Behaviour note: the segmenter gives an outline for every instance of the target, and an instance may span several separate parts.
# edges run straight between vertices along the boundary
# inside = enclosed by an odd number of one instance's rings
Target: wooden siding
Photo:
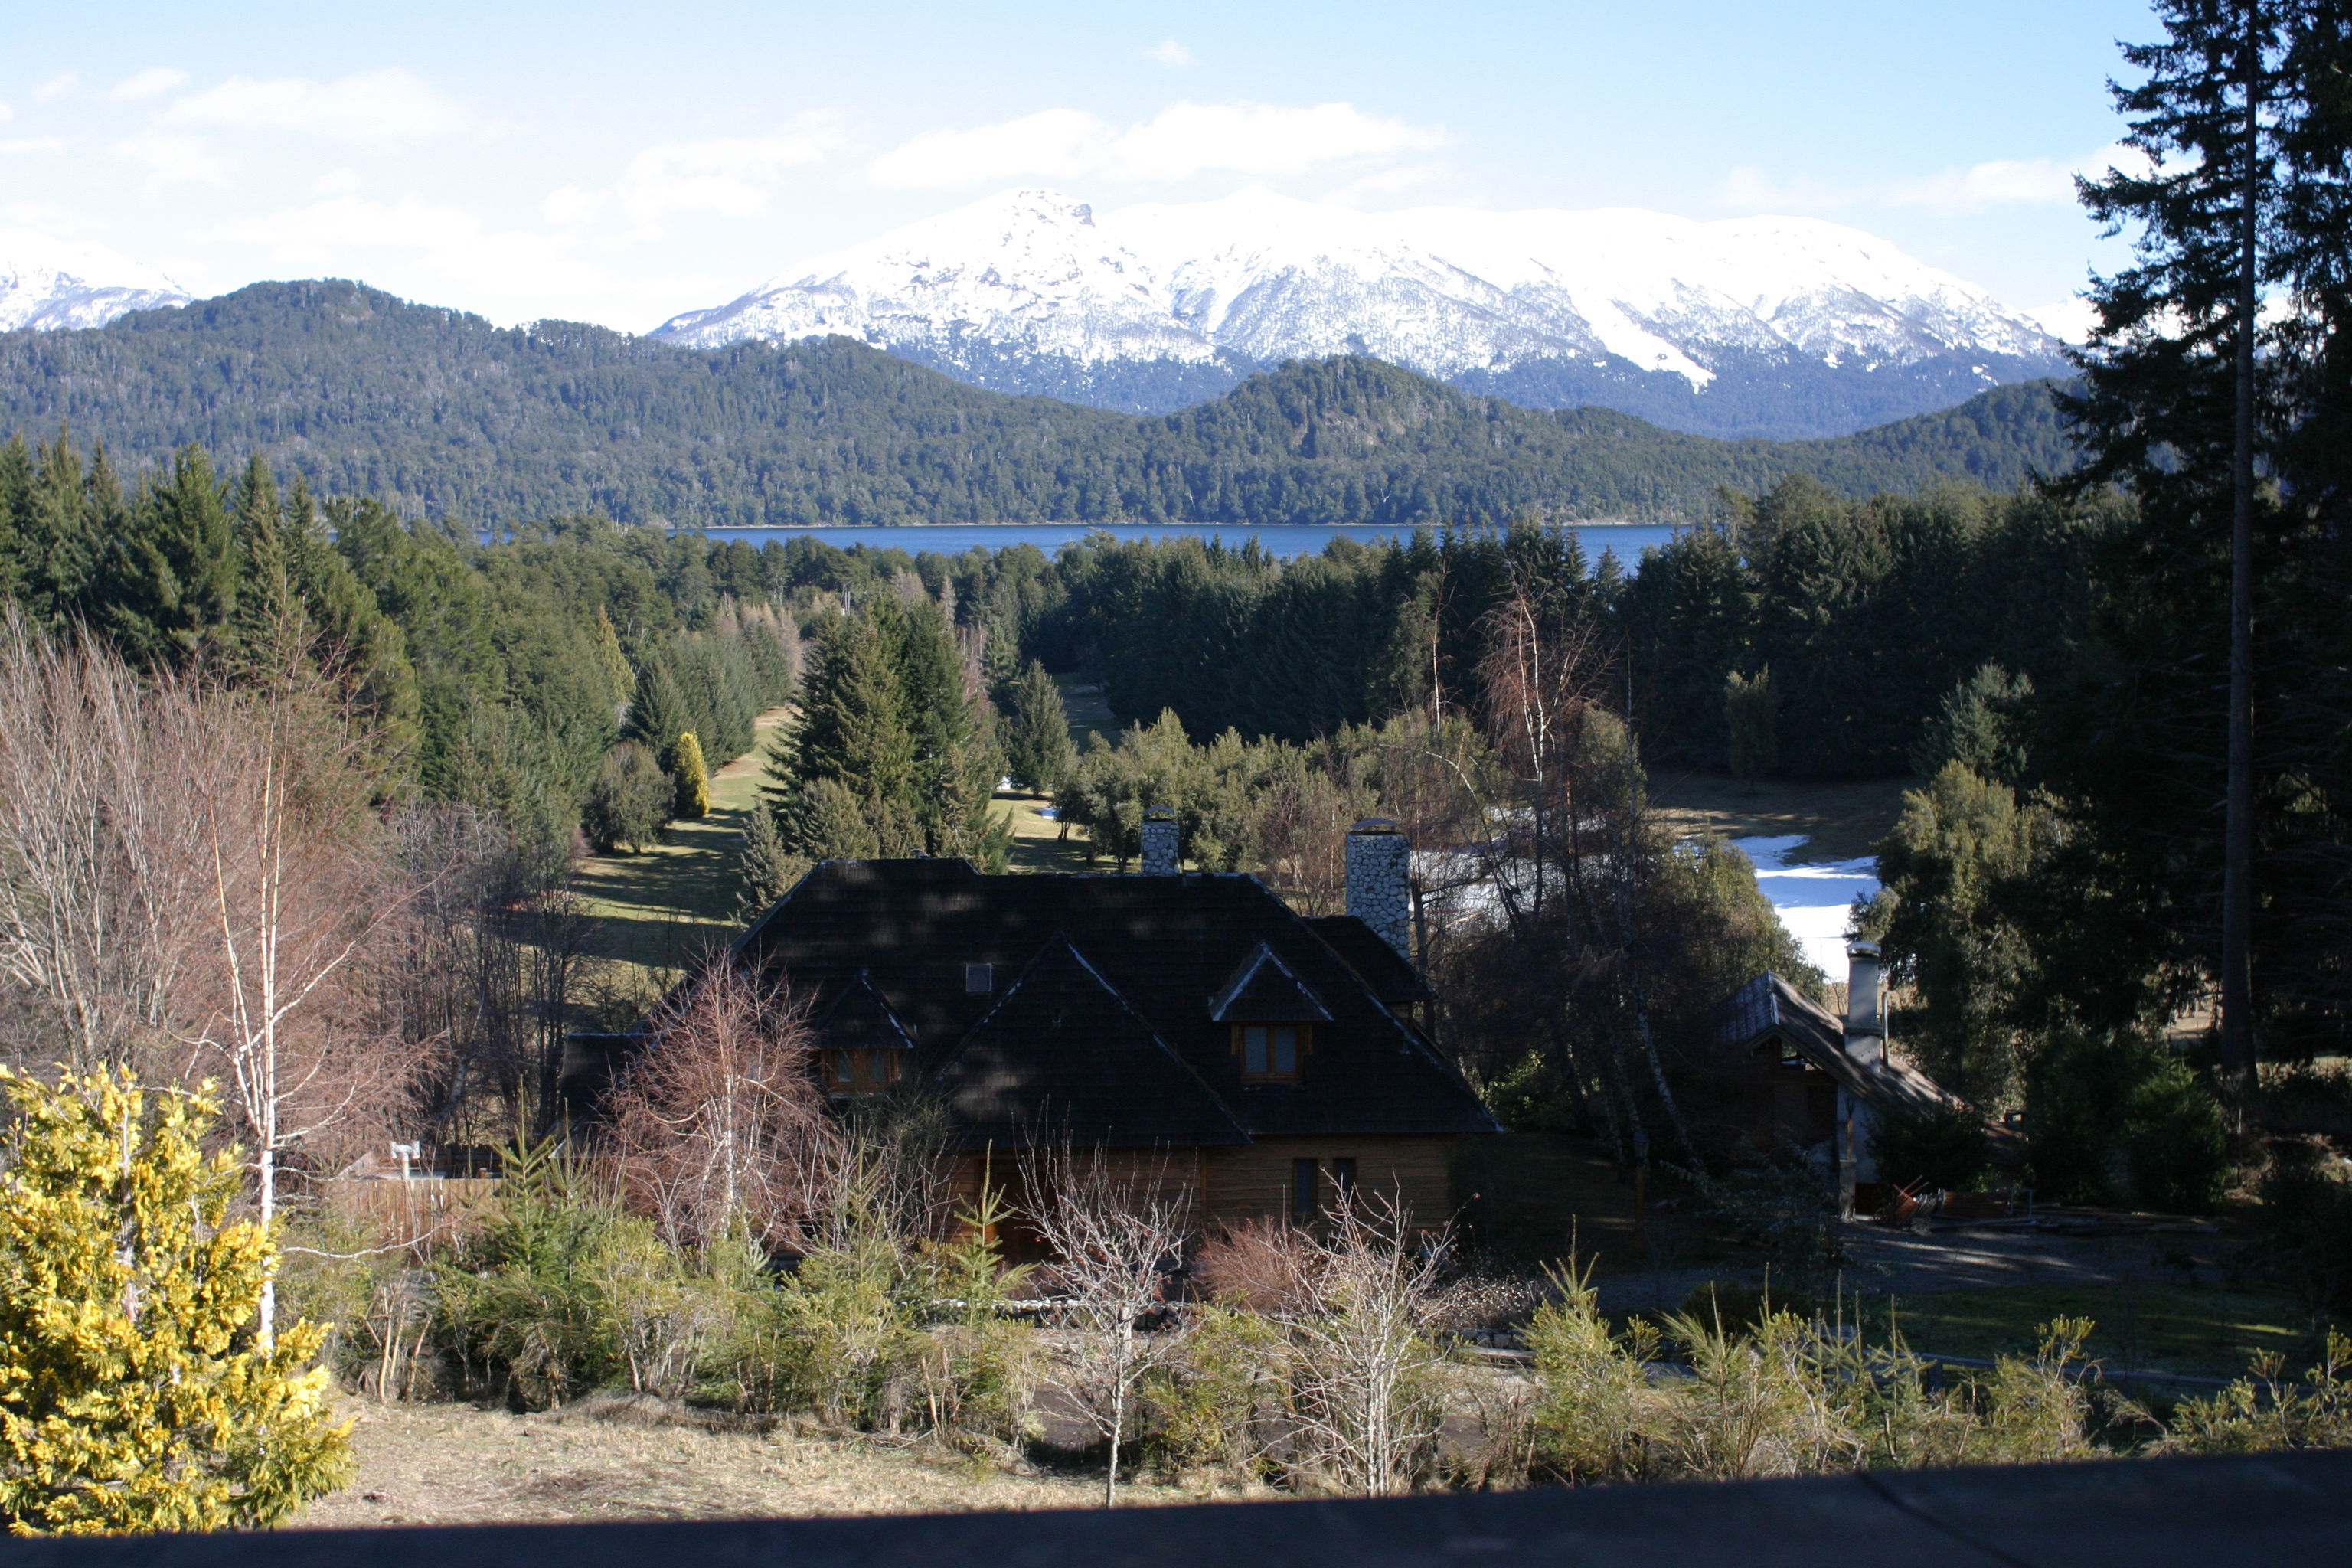
[[[1247,1220],[1290,1218],[1297,1160],[1318,1161],[1321,1201],[1331,1202],[1333,1161],[1354,1160],[1356,1189],[1363,1195],[1402,1204],[1420,1230],[1444,1226],[1455,1213],[1449,1163],[1456,1141],[1451,1136],[1323,1137],[1265,1140],[1240,1148],[1107,1151],[1104,1159],[1115,1179],[1193,1194],[1195,1224],[1204,1230]],[[1027,1195],[1019,1155],[999,1152],[992,1157],[966,1153],[958,1162],[951,1184],[959,1207],[976,1203],[985,1176],[1004,1201],[1018,1207]]]

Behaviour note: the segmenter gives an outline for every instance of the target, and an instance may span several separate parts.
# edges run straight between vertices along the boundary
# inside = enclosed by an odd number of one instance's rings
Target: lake
[[[858,546],[954,554],[976,548],[998,550],[1027,542],[1050,554],[1095,532],[1107,532],[1123,540],[1193,536],[1215,539],[1236,550],[1254,538],[1269,553],[1284,560],[1319,552],[1339,535],[1364,543],[1411,537],[1413,528],[1351,525],[1037,524],[709,528],[700,531],[714,539],[741,539],[756,546],[807,536],[844,549]],[[1671,526],[1599,522],[1578,526],[1587,553],[1597,560],[1604,549],[1614,552],[1624,568],[1633,569],[1643,548],[1664,543],[1676,531]]]

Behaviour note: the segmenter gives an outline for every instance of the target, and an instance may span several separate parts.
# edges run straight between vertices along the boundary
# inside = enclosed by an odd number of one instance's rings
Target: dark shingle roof
[[[994,1006],[936,1068],[930,1083],[946,1098],[962,1142],[1015,1147],[1074,1141],[1112,1146],[1241,1144],[1251,1141],[1236,1114],[1141,1017],[1066,936],[1058,936],[1029,964]]]
[[[1223,1023],[1273,1022],[1329,1022],[1331,1015],[1319,999],[1306,987],[1264,941],[1260,942],[1211,1001],[1209,1014],[1213,1020]]]
[[[1038,1067],[1019,1081],[1036,1101],[1080,1102],[1082,1083],[1054,1077],[1114,1056],[1142,1060],[1147,1037],[1171,1050],[1216,1100],[1236,1111],[1248,1135],[1466,1133],[1496,1129],[1473,1091],[1324,935],[1250,876],[981,875],[959,859],[828,861],[814,869],[739,941],[734,952],[814,1002],[817,1016],[862,977],[915,1038],[921,1074],[938,1073],[1010,994],[968,992],[966,965],[989,963],[997,976],[1024,975],[1057,942],[1066,942],[1140,1024],[1101,1038],[1091,1058],[1047,1037],[1086,1037],[1079,1013],[1024,1010],[996,1018],[990,1049],[1031,1054]],[[1326,1011],[1299,1084],[1242,1085],[1227,1025],[1212,1017],[1213,1003],[1264,943],[1281,970]],[[1105,1129],[1070,1128],[1079,1142],[1099,1142]],[[1077,979],[1066,976],[1052,983],[1084,993]]]
[[[1743,985],[1717,1006],[1712,1017],[1717,1047],[1742,1052],[1752,1051],[1775,1038],[1836,1079],[1850,1091],[1881,1110],[1913,1112],[1948,1108],[1956,1103],[1952,1096],[1918,1069],[1893,1057],[1874,1062],[1858,1060],[1845,1051],[1843,1021],[1801,994],[1776,973],[1766,971]]]
[[[1305,921],[1355,971],[1381,1001],[1391,1005],[1434,1001],[1434,994],[1414,966],[1360,919],[1351,914],[1308,918]]]

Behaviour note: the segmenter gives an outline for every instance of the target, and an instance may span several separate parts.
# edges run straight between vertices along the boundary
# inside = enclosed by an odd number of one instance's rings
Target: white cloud
[[[130,101],[152,98],[183,86],[190,79],[187,72],[174,68],[158,67],[143,69],[116,84],[108,94],[116,100]]]
[[[2024,160],[1995,160],[1895,183],[1885,195],[1889,204],[1927,207],[1948,215],[1973,213],[1992,207],[2016,205],[2063,205],[2074,202],[2075,164],[2047,157]]]
[[[2097,322],[2097,311],[2089,300],[2078,296],[2026,310],[2024,313],[2048,331],[2066,342],[2078,344],[2087,342]]]
[[[562,237],[521,230],[496,230],[473,212],[412,195],[390,202],[346,195],[230,222],[217,231],[218,237],[263,247],[274,264],[299,268],[335,268],[356,271],[351,252],[370,251],[460,285],[470,294],[546,295],[610,289],[612,279],[570,254],[571,242]]]
[[[1754,165],[1743,165],[1731,170],[1717,186],[1716,196],[1720,203],[1736,208],[1785,212],[1821,210],[1851,205],[1862,194],[1853,187],[1834,185],[1804,175],[1790,179],[1779,178]]]
[[[1192,50],[1177,39],[1171,37],[1162,40],[1145,52],[1147,58],[1162,65],[1173,68],[1181,68],[1195,64],[1197,58]]]
[[[476,124],[475,117],[463,106],[405,70],[395,68],[348,76],[325,84],[294,77],[264,80],[236,76],[211,89],[173,100],[161,116],[164,123],[291,132],[358,142],[430,139],[467,130]]]
[[[1181,180],[1213,172],[1268,175],[1299,174],[1322,165],[1439,147],[1446,139],[1442,129],[1375,117],[1343,102],[1304,107],[1255,104],[1201,104],[1185,101],[1171,105],[1152,119],[1121,130],[1086,111],[1059,108],[971,130],[935,132],[913,138],[872,162],[867,172],[876,184],[896,186],[945,186],[1029,175],[1059,178],[1093,174],[1130,181]]]
[[[752,217],[766,212],[772,189],[787,170],[816,164],[846,142],[837,116],[821,110],[801,114],[770,135],[709,138],[655,143],[634,155],[611,188],[567,184],[549,194],[541,204],[541,213],[550,222],[564,227],[583,227],[614,206],[641,236],[656,235],[658,220],[671,213],[705,212],[729,217]]]
[[[1100,151],[1111,134],[1110,126],[1092,114],[1071,109],[1042,110],[1015,120],[963,131],[940,131],[914,137],[873,161],[868,174],[878,184],[904,187],[940,186],[993,180],[1010,175],[1033,174],[1055,178],[1084,172],[1098,165]]]
[[[57,100],[73,92],[80,83],[79,74],[68,71],[55,76],[35,88],[32,96],[36,101],[45,103]]]
[[[1924,208],[1947,216],[1959,216],[2005,206],[2070,205],[2075,201],[2074,179],[2077,174],[2094,175],[2112,165],[2145,166],[2146,160],[2129,149],[2112,144],[2073,160],[2045,158],[1995,160],[1887,182],[1834,183],[1803,175],[1782,179],[1751,164],[1736,168],[1718,184],[1716,195],[1724,205],[1743,209],[1795,212],[1851,206],[1868,202]]]
[[[129,138],[119,143],[120,151],[147,167],[150,190],[187,183],[226,184],[227,167],[200,141],[194,137],[158,132]]]
[[[1348,103],[1328,103],[1307,108],[1247,104],[1209,105],[1179,102],[1120,137],[1114,150],[1113,173],[1128,179],[1181,179],[1213,171],[1268,174],[1301,173],[1327,163],[1436,148],[1446,141],[1442,130],[1368,115]]]
[[[50,136],[0,141],[0,156],[26,155],[63,151],[67,144],[62,139]]]

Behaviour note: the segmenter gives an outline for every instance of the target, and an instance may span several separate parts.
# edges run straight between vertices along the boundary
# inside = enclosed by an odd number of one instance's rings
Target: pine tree
[[[146,488],[130,510],[126,526],[110,539],[100,585],[103,622],[129,656],[142,662],[184,664],[235,617],[240,573],[234,522],[225,502],[225,490],[203,448],[191,445],[177,452],[167,478]]]
[[[664,773],[675,773],[677,737],[692,728],[694,721],[691,706],[668,659],[653,660],[640,675],[636,700],[631,710],[626,733],[645,747]]]
[[[263,1349],[256,1330],[263,1284],[275,1267],[276,1237],[261,1224],[228,1216],[242,1180],[236,1150],[205,1151],[218,1109],[209,1096],[142,1091],[127,1074],[65,1075],[56,1088],[0,1068],[0,1083],[19,1116],[0,1191],[0,1510],[25,1531],[207,1531],[271,1525],[350,1477],[349,1430],[327,1417],[328,1371],[312,1366],[327,1331],[299,1322]]]
[[[698,820],[709,815],[709,774],[697,734],[690,730],[680,734],[673,750],[674,762],[672,775],[675,784],[673,815],[679,819]]]
[[[809,858],[792,854],[776,825],[775,813],[764,802],[751,812],[745,827],[738,864],[741,890],[738,902],[738,916],[747,923],[760,917],[795,885],[811,867]]]
[[[1009,772],[1015,783],[1034,793],[1050,795],[1059,788],[1077,762],[1066,711],[1058,686],[1040,662],[1031,660],[1013,693],[1013,719],[1006,736],[1005,751]]]
[[[916,816],[917,752],[891,646],[877,616],[844,614],[826,625],[818,637],[799,712],[769,770],[785,806],[778,820],[793,850],[814,858],[849,856],[869,842],[863,853],[910,853],[921,847],[920,825]],[[820,781],[832,784],[823,800],[813,804],[804,798]],[[856,825],[845,817],[854,805]]]
[[[2109,554],[2104,637],[2131,675],[2084,698],[2099,718],[2062,726],[2077,791],[2109,803],[2085,813],[2112,848],[2102,881],[2133,904],[2188,910],[2219,894],[2199,930],[2182,930],[2174,913],[2155,923],[2168,934],[2139,955],[2138,975],[2201,968],[2221,981],[2222,1072],[2239,1093],[2251,1085],[2255,1049],[2252,975],[2257,774],[2254,706],[2257,535],[2277,543],[2276,512],[2257,489],[2257,469],[2274,434],[2275,400],[2266,412],[2262,290],[2290,279],[2271,247],[2287,184],[2278,159],[2278,126],[2297,118],[2310,89],[2281,75],[2281,0],[2161,0],[2164,41],[2123,49],[2144,80],[2114,92],[2132,128],[2124,143],[2146,157],[2145,172],[2113,171],[2081,186],[2085,205],[2110,228],[2137,227],[2134,265],[2094,285],[2099,323],[2084,359],[2084,393],[2064,401],[2087,458],[2072,489],[2121,483],[2138,500],[2139,523]]]
[[[636,689],[636,676],[621,647],[617,636],[604,605],[596,605],[594,633],[598,663],[604,673],[610,693],[616,726],[625,719],[628,705]]]

